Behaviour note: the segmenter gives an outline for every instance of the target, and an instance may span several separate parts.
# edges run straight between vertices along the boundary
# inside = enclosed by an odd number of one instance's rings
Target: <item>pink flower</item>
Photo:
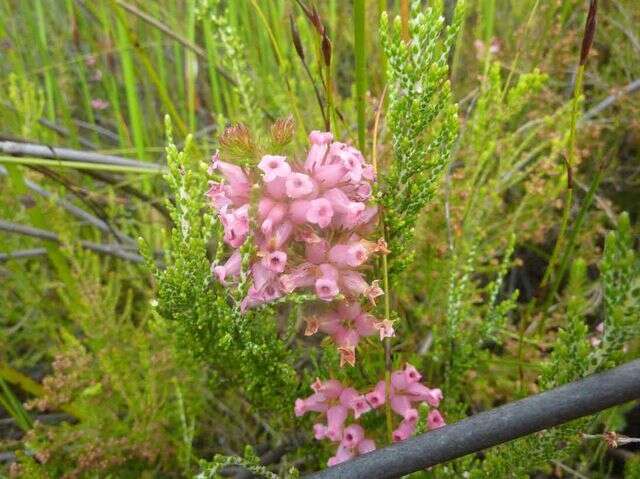
[[[351,270],[341,271],[340,278],[340,284],[341,290],[346,295],[352,297],[366,296],[370,300],[372,304],[375,304],[375,298],[385,293],[383,291],[379,286],[378,280],[375,280],[370,286],[365,280],[361,272]]]
[[[341,295],[356,303],[363,295],[373,302],[382,292],[376,281],[368,284],[364,272],[371,254],[385,251],[380,244],[369,241],[362,235],[373,230],[378,208],[369,204],[374,176],[372,168],[357,149],[344,143],[334,142],[331,133],[314,131],[309,135],[310,147],[304,164],[289,162],[285,156],[264,155],[256,167],[262,172],[257,185],[251,185],[249,178],[258,176],[240,166],[222,161],[218,153],[212,156],[209,173],[218,177],[212,181],[206,194],[224,229],[223,241],[234,250],[240,248],[249,238],[258,254],[250,258],[248,294],[241,302],[242,311],[269,302],[300,288],[313,290],[319,300],[329,302]],[[378,331],[383,338],[393,334],[392,325],[364,319],[354,320],[354,325],[336,330],[332,336],[340,351],[342,364],[355,362],[355,349],[360,337]],[[226,285],[226,279],[237,276],[236,251],[231,252],[232,262],[225,266],[215,265],[212,271]],[[307,330],[312,331],[318,325],[311,325]]]
[[[319,144],[317,145],[327,144],[331,143],[333,139],[332,133],[328,132],[322,132],[315,130],[310,133],[309,137],[309,141],[313,144]]]
[[[278,273],[282,273],[285,268],[287,260],[287,254],[282,251],[273,251],[265,255],[262,260],[262,264],[268,269],[274,272]]]
[[[229,196],[228,187],[220,183],[210,181],[209,184],[210,187],[206,194],[206,196],[210,199],[211,203],[216,210],[219,211],[223,210],[223,208],[233,205],[233,202]]]
[[[357,419],[363,414],[370,411],[372,408],[367,401],[365,395],[360,395],[352,399],[351,406],[354,412],[354,417]]]
[[[348,416],[348,408],[342,404],[338,404],[329,408],[326,413],[327,419],[327,426],[326,437],[333,441],[338,441],[341,439],[343,426]]]
[[[344,388],[342,384],[336,380],[323,381],[317,380],[312,386],[314,394],[305,399],[297,399],[295,403],[294,412],[298,417],[303,415],[310,411],[322,413],[326,416],[327,423],[325,428],[322,424],[315,425],[314,428],[315,435],[322,438],[327,438],[333,441],[340,441],[343,436],[343,428],[353,401],[358,395],[357,391],[351,388]]]
[[[309,203],[305,218],[309,223],[316,224],[321,228],[326,228],[330,223],[333,217],[334,212],[331,204],[326,198],[318,198],[313,200]]]
[[[340,444],[337,450],[335,455],[328,460],[327,465],[331,467],[336,465],[347,461],[355,457],[354,451]]]
[[[335,310],[330,311],[326,314],[318,319],[312,318],[313,325],[308,326],[307,330],[308,334],[313,334],[318,330],[330,335],[337,347],[341,357],[341,365],[348,364],[355,365],[355,350],[361,337],[371,336],[376,333],[376,319],[371,315],[362,311],[361,306],[357,303],[340,302]]]
[[[246,310],[275,300],[282,296],[283,292],[279,284],[274,281],[268,281],[260,289],[256,288],[255,285],[250,287],[246,297],[245,297],[241,303],[241,312],[245,312]]]
[[[293,269],[290,273],[284,274],[280,276],[280,281],[285,292],[290,293],[299,288],[311,286],[315,284],[315,265],[308,263],[303,263]]]
[[[436,429],[445,426],[446,424],[440,412],[436,409],[429,411],[428,418],[428,426],[430,430]]]
[[[316,189],[312,179],[308,175],[301,173],[292,173],[287,178],[285,182],[286,193],[288,197],[295,199],[309,195]]]
[[[363,167],[364,159],[358,150],[345,144],[337,143],[332,144],[332,153],[339,159],[339,163],[344,167],[347,172],[345,177],[349,182],[357,183],[361,181],[363,172]]]
[[[241,167],[220,160],[218,152],[212,156],[210,165],[208,170],[209,174],[219,171],[228,185],[224,190],[229,199],[236,205],[240,206],[246,203],[248,200],[250,186],[248,178]]]
[[[229,258],[224,265],[214,266],[212,268],[212,272],[223,285],[227,285],[229,283],[225,280],[229,277],[236,278],[240,273],[241,261],[241,257],[240,253],[237,249]]]
[[[247,204],[231,213],[222,213],[220,217],[222,223],[224,227],[224,241],[234,248],[240,247],[244,243],[249,231],[248,206]]]
[[[296,416],[299,417],[305,414],[310,411],[321,412],[326,412],[328,408],[325,395],[320,393],[316,393],[305,399],[296,398],[294,410]]]
[[[287,213],[287,206],[276,202],[269,210],[265,216],[264,220],[261,225],[261,232],[266,235],[270,234],[275,226],[281,223],[284,219]]]
[[[287,162],[285,156],[265,155],[258,164],[258,168],[264,172],[264,178],[266,182],[270,182],[279,177],[286,178],[291,172],[291,167]]]
[[[386,401],[386,388],[385,381],[379,381],[373,390],[365,395],[366,398],[369,404],[375,409],[383,405]]]
[[[347,448],[354,448],[364,439],[365,433],[364,429],[360,425],[356,424],[353,424],[344,429],[342,440],[341,444]]]
[[[332,188],[324,193],[323,197],[328,201],[335,212],[350,217],[357,217],[358,214],[365,210],[365,204],[361,202],[351,201],[344,191],[338,188]]]
[[[218,152],[211,156],[211,162],[208,170],[209,174],[213,174],[216,170],[220,172],[226,181],[231,184],[241,184],[249,186],[249,182],[248,178],[241,167],[227,162],[221,161]]]
[[[375,450],[375,442],[366,438],[364,429],[359,424],[352,424],[344,429],[342,440],[339,445],[335,455],[328,460],[328,465],[331,466],[344,462],[357,456]]]
[[[390,400],[391,407],[393,411],[407,419],[407,416],[414,417],[414,410],[411,406],[411,402],[409,397],[396,389],[394,384],[394,388]],[[393,375],[392,377],[392,385],[393,383]]]
[[[96,110],[104,110],[108,108],[110,103],[105,100],[98,98],[95,99],[92,99],[90,103],[92,108]]]
[[[328,242],[323,239],[319,239],[318,241],[308,242],[305,245],[305,256],[307,260],[312,263],[317,264],[326,263],[327,261]]]
[[[339,291],[335,278],[331,276],[322,276],[315,281],[315,287],[316,293],[321,300],[326,301],[330,301],[336,297]]]
[[[266,193],[276,200],[281,201],[286,200],[286,181],[285,177],[277,177],[269,182],[265,183],[266,189]]]
[[[375,324],[376,329],[379,331],[380,336],[380,340],[389,337],[394,337],[395,333],[393,326],[393,322],[387,319],[385,319]]]
[[[359,240],[351,241],[346,244],[337,244],[329,250],[329,260],[333,263],[340,267],[348,267],[355,268],[360,266],[366,262],[371,254],[382,250],[380,244],[361,239]]]
[[[338,185],[344,177],[346,173],[345,168],[339,164],[329,164],[323,165],[315,164],[313,168],[313,178],[318,184],[320,188],[325,189],[332,188]]]
[[[272,251],[283,248],[291,236],[293,229],[293,225],[288,221],[283,221],[266,237],[264,241],[261,245],[261,249],[270,250]]]
[[[398,442],[403,441],[409,437],[412,436],[415,431],[416,423],[415,421],[409,421],[403,420],[397,429],[393,431],[393,441]]]
[[[333,134],[326,132],[312,131],[309,137],[311,147],[308,153],[306,162],[305,163],[305,169],[310,172],[314,171],[316,167],[320,166],[324,162],[329,149],[329,146],[333,138]]]
[[[418,416],[418,412],[413,403],[425,402],[434,408],[438,406],[443,397],[440,389],[430,389],[421,383],[422,376],[415,367],[407,363],[403,369],[393,372],[391,376],[390,404],[393,411],[404,418],[393,434],[394,441],[401,441],[413,434]],[[367,401],[375,410],[386,403],[386,381],[379,381],[373,390],[365,395]],[[429,413],[427,419],[428,427],[432,429],[443,426],[445,423],[438,409],[432,409]]]

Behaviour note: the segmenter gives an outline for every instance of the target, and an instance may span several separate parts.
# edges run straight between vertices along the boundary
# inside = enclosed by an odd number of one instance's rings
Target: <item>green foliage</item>
[[[89,471],[116,474],[122,477],[131,477],[157,468],[190,471],[187,453],[191,446],[190,437],[181,433],[181,424],[192,422],[202,412],[204,383],[197,375],[194,363],[175,349],[172,330],[161,318],[152,318],[148,306],[151,298],[120,274],[105,275],[105,283],[101,282],[103,263],[91,255],[76,252],[71,262],[80,295],[76,309],[68,312],[66,324],[59,322],[51,353],[54,357],[51,371],[43,381],[41,389],[33,389],[37,396],[26,403],[34,416],[61,409],[70,415],[59,425],[36,421],[24,438],[27,451],[37,451],[38,464],[26,459],[17,467],[21,471],[37,470],[52,477],[68,474],[84,475]]]
[[[574,263],[567,291],[568,298],[567,305],[565,327],[561,329],[554,344],[554,348],[542,372],[539,382],[543,389],[549,389],[578,379],[586,375],[589,369],[589,361],[592,349],[587,337],[588,329],[584,320],[585,304],[586,263],[581,259],[577,259]]]
[[[260,465],[259,458],[255,453],[252,448],[248,446],[245,449],[244,457],[216,455],[211,462],[201,461],[200,465],[201,471],[195,477],[195,479],[215,479],[219,477],[224,468],[239,466],[258,477],[268,479],[278,479],[279,476],[271,472],[265,467]]]
[[[603,287],[605,312],[603,342],[597,360],[597,368],[603,368],[611,367],[620,363],[625,355],[625,344],[631,340],[640,336],[640,291],[640,259],[634,249],[629,218],[628,214],[624,213],[619,218],[617,231],[609,233],[606,239],[604,253],[601,267]]]
[[[624,474],[625,479],[636,479],[640,478],[640,460],[636,457],[632,457],[626,464]]]
[[[23,406],[18,400],[5,381],[0,377],[0,404],[9,414],[15,421],[18,427],[20,427],[23,431],[27,431],[33,426],[33,421]]]
[[[441,5],[421,11],[419,2],[413,2],[414,13],[409,22],[410,41],[406,42],[401,35],[401,21],[398,17],[390,24],[386,14],[381,17],[380,33],[387,62],[387,72],[389,83],[389,104],[386,122],[391,135],[394,157],[388,164],[382,181],[380,202],[385,207],[385,223],[394,265],[392,271],[400,272],[404,268],[412,252],[406,245],[411,244],[418,213],[433,198],[450,158],[451,149],[457,133],[457,109],[452,97],[447,59],[463,18],[463,2],[458,2],[453,24],[445,26]]]
[[[249,75],[249,68],[244,53],[247,47],[242,42],[224,14],[219,13],[220,5],[220,0],[202,0],[199,6],[199,14],[204,22],[211,22],[210,31],[214,32],[216,43],[220,44],[221,50],[216,56],[222,57],[235,82],[234,88],[240,100],[244,116],[251,122],[254,129],[259,123],[258,109],[253,86],[253,82]]]
[[[297,381],[292,367],[295,355],[279,337],[275,309],[267,307],[241,315],[239,305],[241,294],[235,294],[212,279],[207,251],[210,240],[216,249],[216,258],[222,255],[221,227],[214,219],[205,201],[206,177],[191,139],[187,139],[184,150],[179,152],[173,141],[169,124],[168,133],[167,159],[169,171],[166,178],[176,203],[168,205],[175,226],[172,231],[170,245],[167,251],[165,268],[157,271],[158,292],[157,297],[159,314],[175,323],[182,338],[182,346],[207,363],[217,390],[245,394],[253,408],[261,412],[278,413],[291,408]]]
[[[530,472],[547,464],[550,458],[563,459],[576,453],[581,444],[581,439],[578,433],[589,427],[590,419],[581,419],[516,441],[489,451],[482,463],[477,463],[471,471],[470,478],[510,477],[527,477]],[[585,303],[585,285],[586,265],[583,260],[577,259],[574,264],[567,292],[568,299],[566,311],[566,328],[560,331],[552,352],[544,365],[539,381],[542,390],[549,389],[580,378],[587,373],[592,349],[587,338],[587,327],[584,321]]]

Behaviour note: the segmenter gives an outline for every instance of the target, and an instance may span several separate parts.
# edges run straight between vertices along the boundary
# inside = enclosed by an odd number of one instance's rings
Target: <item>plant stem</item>
[[[578,112],[581,96],[584,72],[585,68],[584,64],[580,64],[578,67],[575,81],[568,142],[568,150],[565,160],[565,164],[567,172],[567,188],[565,196],[565,201],[561,226],[551,257],[541,283],[541,287],[544,288],[550,280],[553,274],[555,266],[559,258],[561,246],[565,243],[564,239],[566,235],[568,226],[570,213],[573,202],[573,190],[572,167],[575,158],[576,128],[579,111]],[[554,287],[551,288],[546,296],[545,306],[544,312],[552,300],[558,285],[561,278],[556,277]],[[547,316],[544,315],[538,328],[538,333],[543,333],[546,325]],[[556,274],[560,275],[561,271]]]
[[[391,373],[392,367],[391,344],[391,338],[387,337],[384,341],[385,365],[385,407],[386,425],[389,443],[393,443],[393,426],[391,404]],[[375,119],[373,134],[372,151],[372,164],[375,174],[378,175],[377,150],[377,141],[379,124],[386,94],[386,86],[382,93],[379,103]],[[384,295],[384,316],[386,321],[390,321],[390,294],[387,252],[382,255],[382,268]],[[380,206],[380,224],[383,237],[386,243],[387,239],[387,234],[382,206]]]
[[[333,104],[333,92],[331,78],[331,69],[330,65],[325,65],[324,69],[326,74],[325,80],[327,100],[327,115],[329,126],[329,131],[333,131],[332,126],[337,129],[337,123],[335,120]],[[337,137],[337,131],[335,131]]]
[[[365,102],[366,80],[366,63],[365,40],[365,4],[364,0],[355,0],[354,5],[354,31],[355,55],[356,102],[359,149],[364,153],[365,145]]]
[[[384,341],[385,361],[385,403],[386,423],[389,442],[393,443],[393,429],[391,405],[391,372],[392,368],[391,345],[391,338],[386,337]],[[390,320],[390,292],[388,274],[388,266],[387,253],[384,253],[382,259],[383,286],[384,290],[384,314],[386,322]],[[386,229],[383,216],[381,212],[381,224],[384,238],[386,242]]]
[[[560,248],[564,241],[573,200],[572,166],[575,159],[576,128],[578,113],[578,108],[580,101],[584,71],[584,65],[579,65],[577,72],[576,79],[574,88],[572,112],[571,112],[567,154],[565,160],[565,165],[567,173],[567,187],[561,228],[548,265],[542,280],[541,285],[543,288],[549,282],[560,252]]]
[[[400,6],[401,28],[402,37],[404,41],[408,43],[410,41],[409,20],[410,11],[409,0],[401,0]]]

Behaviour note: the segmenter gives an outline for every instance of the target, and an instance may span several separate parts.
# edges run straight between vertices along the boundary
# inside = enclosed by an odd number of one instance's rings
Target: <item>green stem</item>
[[[279,72],[285,85],[290,104],[299,127],[296,130],[301,137],[301,139],[306,139],[304,120],[298,107],[298,100],[294,92],[288,77],[289,75],[287,61],[280,51],[279,45],[275,34],[269,23],[269,22],[263,11],[255,0],[251,0],[252,4],[263,24],[271,42],[275,54]]]
[[[385,53],[383,48],[379,48],[380,62],[380,85],[386,85],[386,79],[387,61]],[[378,0],[378,23],[382,15],[386,10],[386,0]]]
[[[576,136],[576,128],[584,74],[585,66],[579,64],[577,72],[573,95],[573,102],[570,120],[570,125],[568,143],[568,151],[566,156],[565,163],[567,174],[567,188],[565,196],[565,201],[561,227],[549,262],[541,283],[541,287],[545,287],[553,275],[555,266],[558,261],[561,249],[565,241],[570,214],[573,202],[573,191],[572,166],[575,162]],[[544,332],[547,317],[544,316],[537,331]],[[555,294],[555,287],[550,289],[545,304],[547,304],[553,299],[551,295]]]
[[[547,296],[547,303],[544,310],[546,310],[555,293],[558,289],[567,269],[575,247],[577,236],[586,217],[586,214],[592,202],[603,175],[603,170],[599,169],[591,184],[580,210],[577,216],[573,227],[568,239],[567,245],[559,264],[558,271]]]
[[[565,162],[567,173],[567,187],[561,228],[550,260],[541,283],[542,287],[546,286],[550,279],[557,261],[567,228],[571,208],[573,200],[572,167],[575,159],[576,127],[583,79],[584,73],[584,65],[579,65],[577,73],[573,96],[573,105],[570,120],[570,126],[568,142],[568,150]]]
[[[365,143],[365,102],[366,80],[366,63],[365,40],[365,4],[364,0],[355,0],[354,5],[354,31],[355,55],[356,102],[358,135],[358,142],[360,150],[364,153]]]
[[[391,404],[391,375],[392,367],[391,344],[391,338],[386,337],[384,341],[385,363],[385,406],[386,424],[389,443],[393,443],[393,426]],[[385,321],[390,321],[390,293],[388,267],[387,252],[382,255],[382,266],[384,297],[384,317]],[[381,224],[384,238],[386,242],[386,229],[383,215],[381,214]]]

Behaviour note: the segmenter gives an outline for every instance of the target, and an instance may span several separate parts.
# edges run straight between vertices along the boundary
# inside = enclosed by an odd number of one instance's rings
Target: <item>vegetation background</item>
[[[315,1],[326,35],[324,41],[305,11],[312,2],[285,0],[99,0],[0,0],[0,477],[213,477],[238,471],[221,465],[245,463],[258,474],[260,461],[281,476],[323,468],[331,452],[310,437],[310,421],[293,417],[293,402],[316,376],[342,375],[356,382],[374,383],[385,366],[371,344],[363,346],[367,361],[341,371],[332,348],[304,337],[300,302],[239,317],[229,306],[222,288],[211,283],[209,269],[219,232],[205,203],[206,163],[226,125],[243,121],[258,138],[267,138],[271,122],[291,115],[296,125],[295,147],[305,149],[307,132],[331,124],[337,136],[359,145],[368,158],[374,150],[388,174],[380,201],[397,214],[396,261],[392,276],[392,305],[399,335],[392,348],[395,365],[410,361],[445,392],[443,412],[449,422],[640,356],[640,265],[637,248],[640,195],[640,4],[635,0],[601,0],[594,44],[582,76],[578,64],[588,4],[585,0],[467,0],[463,11],[452,1],[414,2],[408,16],[403,1]],[[611,449],[599,434],[610,431],[640,437],[640,408],[625,406],[420,473],[414,477],[517,477],[640,478],[640,455],[633,445]],[[444,174],[426,196],[404,189],[408,172],[399,140],[416,141]],[[412,35],[424,26],[425,41],[414,57],[403,57],[395,38],[380,38],[381,12],[413,18]],[[64,147],[138,160],[134,163],[51,160],[34,153],[15,154],[14,143]],[[398,77],[425,98],[425,108],[414,111],[394,94]],[[459,18],[460,33],[448,35],[436,21],[442,12],[447,24]],[[426,127],[412,138],[403,118]],[[573,189],[567,189],[567,162],[571,167]]]

